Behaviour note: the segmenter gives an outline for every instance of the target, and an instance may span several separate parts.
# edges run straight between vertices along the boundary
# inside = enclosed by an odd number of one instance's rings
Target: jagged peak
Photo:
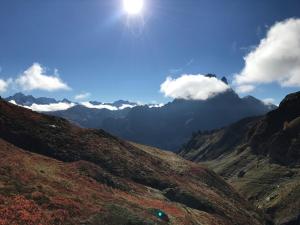
[[[228,85],[229,84],[227,79],[224,75],[221,79],[221,81],[222,81],[226,84]]]
[[[217,78],[217,76],[215,74],[209,73],[204,76],[206,77],[213,78]]]
[[[13,95],[14,96],[27,96],[21,92],[18,92]]]
[[[61,102],[67,103],[71,103],[71,101],[66,98],[64,98]]]

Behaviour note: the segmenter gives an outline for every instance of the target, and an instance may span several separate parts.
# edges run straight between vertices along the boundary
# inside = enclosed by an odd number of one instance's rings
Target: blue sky
[[[170,74],[174,79],[182,74],[199,74],[214,73],[220,76],[226,76],[232,81],[232,75],[240,72],[244,66],[243,57],[250,51],[250,47],[258,45],[261,39],[265,37],[267,30],[275,23],[290,18],[300,18],[300,0],[253,0],[249,1],[235,0],[146,0],[146,5],[143,14],[134,18],[129,18],[124,13],[121,0],[0,0],[0,79],[16,78],[36,62],[48,69],[47,73],[53,74],[56,68],[60,77],[72,90],[47,91],[33,90],[24,92],[39,96],[51,96],[59,99],[65,97],[73,99],[75,95],[86,92],[92,93],[90,99],[96,99],[102,101],[111,101],[119,99],[125,99],[144,102],[164,102],[171,100],[160,93],[160,86]],[[277,103],[288,93],[299,90],[299,87],[283,87],[275,83],[259,85],[255,91],[248,93],[261,99],[274,98]],[[16,92],[16,88],[10,88],[2,95],[6,96]]]

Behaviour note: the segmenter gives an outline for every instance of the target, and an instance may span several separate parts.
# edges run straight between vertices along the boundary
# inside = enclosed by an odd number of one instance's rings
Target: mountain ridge
[[[205,101],[201,100],[192,100],[176,99],[160,108],[153,108],[138,107],[131,109],[124,118],[109,118],[103,122],[102,128],[113,134],[128,140],[137,142],[169,150],[176,151],[185,142],[186,142],[192,133],[200,128],[203,129],[213,129],[222,127],[227,125],[244,117],[258,115],[263,115],[269,111],[270,107],[261,102],[259,104],[246,101],[239,97],[232,89]]]
[[[213,129],[225,126],[242,118],[249,116],[262,115],[275,108],[275,105],[266,105],[261,101],[253,97],[240,98],[231,88],[229,90],[206,100],[194,100],[176,99],[164,105],[139,105],[132,102],[121,100],[110,103],[104,103],[92,101],[87,103],[78,104],[73,102],[67,106],[63,104],[64,110],[45,112],[44,113],[61,117],[66,119],[82,127],[90,128],[103,129],[115,135],[127,140],[145,144],[173,151],[177,151],[182,144],[187,141],[192,133],[199,129]],[[216,75],[210,74],[206,76],[216,77]],[[12,101],[13,97],[6,100]]]
[[[185,158],[198,163],[206,165],[211,168],[230,183],[244,196],[258,207],[264,210],[272,219],[275,225],[290,225],[299,224],[300,212],[300,203],[299,199],[300,193],[300,110],[300,91],[286,96],[277,109],[270,112],[263,116],[248,118],[239,121],[224,128],[205,132],[201,131],[197,133],[184,145],[179,154]]]

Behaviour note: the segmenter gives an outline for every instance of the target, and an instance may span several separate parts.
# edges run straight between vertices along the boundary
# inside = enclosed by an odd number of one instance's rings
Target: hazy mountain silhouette
[[[192,133],[200,129],[205,130],[219,128],[245,117],[257,115],[262,115],[275,108],[274,105],[267,105],[253,97],[241,98],[232,90],[226,92],[204,101],[196,100],[188,100],[176,99],[162,107],[158,108],[151,108],[143,106],[136,107],[129,111],[127,115],[123,118],[109,118],[104,120],[101,127],[109,132],[128,140],[175,151],[185,142],[189,139]]]

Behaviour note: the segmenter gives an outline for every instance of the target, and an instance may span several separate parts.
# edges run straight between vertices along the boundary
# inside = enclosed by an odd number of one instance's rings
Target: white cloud
[[[47,75],[45,74],[46,72],[44,68],[38,63],[34,63],[34,64],[21,74],[21,76],[15,80],[16,84],[21,87],[21,89],[26,91],[37,90],[55,91],[58,90],[68,90],[71,88],[59,78],[57,70],[55,70],[53,75]]]
[[[46,105],[41,105],[35,104],[35,103],[30,106],[30,109],[34,110],[32,111],[44,112],[55,111],[66,110],[70,108],[75,106],[75,104],[74,103],[70,103],[60,102],[58,103],[54,103]]]
[[[230,87],[220,80],[214,77],[210,78],[200,74],[198,75],[183,75],[176,79],[169,77],[161,84],[160,91],[167,97],[184,99],[205,100],[216,95],[216,94],[224,92]]]
[[[0,79],[0,92],[5,92],[7,89],[10,82],[8,81],[7,81]]]
[[[242,86],[246,86],[250,87],[250,85],[254,86],[260,84],[264,84],[276,82],[283,87],[300,87],[300,19],[289,19],[278,23],[277,23],[270,28],[265,38],[261,40],[260,44],[245,57],[245,65],[243,69],[234,79],[234,83],[237,87]],[[248,88],[252,92],[255,88]]]
[[[92,104],[89,102],[82,102],[81,104],[86,107],[88,108],[101,109],[107,109],[113,111],[118,110],[118,108],[114,106],[110,105],[102,104],[96,105]]]
[[[271,98],[267,98],[262,100],[264,103],[264,104],[268,105],[275,104],[275,99]]]
[[[138,105],[123,104],[119,107],[114,106],[109,104],[103,104],[105,103],[95,105],[90,102],[81,102],[80,104],[88,108],[101,109],[107,109],[112,111],[121,110],[122,110],[126,108],[132,108],[138,106]]]
[[[239,85],[241,86],[237,86],[236,89],[237,93],[247,93],[252,91],[256,88],[255,87],[254,85]]]
[[[74,97],[76,100],[82,100],[90,97],[91,95],[91,94],[87,92],[85,93],[79,94]]]
[[[30,106],[25,106],[19,105],[13,100],[10,101],[10,103],[26,108],[30,109],[34,111],[41,112],[48,112],[55,111],[66,110],[70,108],[75,106],[75,104],[73,103],[67,103],[63,102],[47,104],[48,105],[43,105],[35,104],[35,103]]]
[[[117,109],[121,110],[127,108],[133,108],[137,106],[137,105],[123,104]]]

